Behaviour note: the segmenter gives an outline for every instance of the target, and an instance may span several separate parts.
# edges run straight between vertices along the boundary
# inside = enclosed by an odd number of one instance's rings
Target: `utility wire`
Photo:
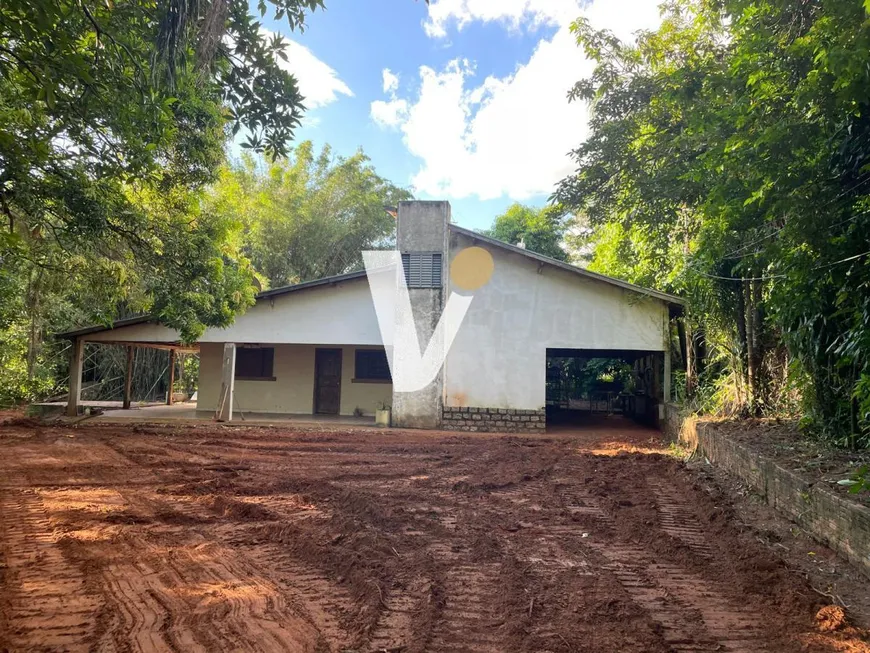
[[[734,255],[743,250],[781,233],[780,229],[747,244],[722,257],[723,260],[738,260],[759,253],[758,251],[746,254]],[[837,227],[853,221],[864,215],[870,214],[870,209],[854,214],[846,219],[827,227],[827,232]]]
[[[780,278],[786,278],[788,274],[781,273],[770,275],[766,275],[758,277],[729,277],[711,274],[689,267],[693,271],[709,278],[728,281],[765,281]],[[809,271],[814,271],[832,267],[858,259],[869,254],[870,250],[835,262],[821,265],[814,267]]]
[[[723,259],[742,258],[752,255],[756,253],[748,254],[737,256],[736,255],[755,245],[779,234],[782,229],[777,229],[772,232],[765,235],[751,242],[741,246],[722,257]],[[826,209],[842,198],[851,193],[859,187],[866,183],[870,182],[870,177],[868,177],[842,192],[830,201],[817,209],[819,211]],[[864,215],[870,211],[864,211],[853,216],[841,222],[828,227],[829,230],[858,218],[862,215]]]

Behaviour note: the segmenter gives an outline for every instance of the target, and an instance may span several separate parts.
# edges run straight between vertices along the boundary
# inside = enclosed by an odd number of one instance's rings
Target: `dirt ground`
[[[287,430],[210,426],[113,426],[43,427],[22,420],[0,428],[0,651],[270,651],[355,652],[474,651],[707,652],[870,651],[864,632],[843,622],[842,611],[739,520],[726,494],[709,490],[711,480],[667,453],[652,431],[617,421],[583,432],[565,430],[543,436],[522,437],[366,430]]]

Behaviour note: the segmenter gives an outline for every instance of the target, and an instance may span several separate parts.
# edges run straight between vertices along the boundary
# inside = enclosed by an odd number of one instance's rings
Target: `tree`
[[[567,260],[567,254],[561,245],[565,232],[564,210],[558,206],[546,206],[538,209],[514,202],[503,214],[497,216],[491,228],[483,232],[484,234],[510,244],[523,246],[527,249],[560,260]]]
[[[350,157],[335,157],[327,144],[316,156],[311,142],[307,141],[297,146],[286,159],[281,159],[263,167],[263,163],[249,156],[224,169],[207,204],[216,215],[239,216],[243,224],[239,245],[252,262],[255,269],[274,287],[330,276],[362,268],[362,250],[388,248],[395,238],[395,220],[384,209],[412,197],[409,192],[394,185],[377,174],[362,150]]]
[[[216,178],[230,130],[245,129],[250,148],[281,155],[305,109],[294,78],[277,64],[284,55],[281,40],[263,32],[245,0],[175,0],[104,2],[61,0],[8,1],[0,5],[0,211],[5,227],[0,235],[0,299],[0,356],[4,365],[2,393],[9,399],[26,398],[50,386],[62,343],[45,343],[45,334],[147,310],[192,341],[208,326],[225,326],[254,299],[250,266],[233,244],[234,220],[201,211],[202,190]],[[262,16],[270,6],[275,18],[301,30],[306,12],[322,6],[320,0],[272,0],[258,4]]]
[[[599,243],[593,267],[640,282],[687,294],[691,325],[702,330],[719,354],[708,381],[720,395],[754,413],[771,410],[786,396],[787,371],[804,384],[805,406],[817,430],[840,442],[870,442],[870,359],[867,246],[870,121],[870,22],[860,4],[849,0],[811,1],[799,5],[779,0],[727,0],[723,3],[687,0],[668,4],[660,30],[641,35],[636,45],[627,45],[581,21],[573,25],[579,41],[597,65],[592,77],[577,84],[571,97],[592,102],[590,138],[573,153],[579,170],[561,183],[555,197],[569,209],[585,213]]]
[[[161,0],[154,2],[10,1],[0,7],[0,206],[9,227],[0,244],[4,265],[42,267],[41,280],[51,271],[76,277],[75,260],[83,261],[81,271],[109,295],[91,303],[88,318],[110,320],[119,301],[134,304],[193,340],[206,326],[226,326],[251,301],[250,274],[223,239],[228,227],[199,212],[197,194],[216,178],[229,128],[248,130],[247,146],[275,154],[284,153],[304,107],[294,78],[277,64],[285,55],[280,37],[267,37],[243,0]],[[305,13],[322,5],[316,0],[260,0],[261,15],[269,8],[292,28],[302,28]]]

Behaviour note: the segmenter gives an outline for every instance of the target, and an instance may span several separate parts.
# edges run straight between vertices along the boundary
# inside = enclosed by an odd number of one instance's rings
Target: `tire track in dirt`
[[[103,571],[103,590],[111,608],[107,629],[101,641],[103,648],[113,643],[119,648],[127,648],[134,651],[159,653],[175,650],[164,634],[169,623],[172,607],[157,599],[163,588],[162,584],[151,580],[155,572],[141,563],[126,564],[112,564]],[[206,649],[199,642],[189,642],[186,650],[201,651]],[[175,612],[183,615],[182,607],[175,605]]]
[[[426,548],[434,564],[435,575],[431,590],[438,598],[431,629],[424,635],[427,642],[425,650],[432,653],[500,653],[503,649],[500,639],[495,631],[501,621],[494,599],[499,596],[499,575],[501,568],[500,563],[476,561],[470,550],[467,528],[475,518],[474,501],[454,489],[460,484],[450,481],[450,491],[437,491],[430,499],[437,498],[439,506],[431,505],[429,509],[436,515],[435,528],[428,536],[429,542]]]
[[[704,558],[713,558],[713,553],[706,536],[697,519],[691,512],[683,497],[675,488],[667,486],[658,479],[647,479],[648,485],[652,488],[656,501],[663,530],[668,534],[678,539],[684,543],[694,552]]]
[[[147,528],[132,522],[121,535],[110,541],[90,541],[67,537],[64,542],[71,556],[95,571],[90,583],[102,592],[105,604],[100,618],[100,650],[116,649],[149,652],[232,650],[236,651],[299,650],[315,642],[316,634],[285,599],[280,588],[233,548],[204,538],[199,528],[214,521],[213,509],[244,517],[269,512],[257,505],[235,500],[203,501],[201,497],[175,497],[124,488],[117,493],[124,503],[112,502],[109,506],[144,522]],[[89,513],[100,523],[106,514],[105,496],[90,494]],[[237,523],[226,524],[231,531],[237,530]]]
[[[641,548],[623,544],[590,543],[591,547],[609,561],[603,568],[615,576],[631,598],[649,612],[650,616],[663,627],[663,638],[672,650],[690,653],[705,651],[731,651],[735,653],[756,653],[764,648],[764,631],[756,619],[745,611],[737,608],[717,593],[714,584],[676,565],[655,563],[649,553]]]
[[[197,542],[196,531],[178,527],[214,523],[223,545],[172,545],[172,559],[162,560],[159,573],[140,561],[144,557],[155,560],[161,556],[149,543],[136,542],[128,557],[140,562],[115,564],[104,573],[109,591],[116,599],[120,616],[109,635],[118,641],[135,641],[141,651],[280,650],[338,650],[350,641],[347,632],[341,627],[337,615],[348,608],[349,596],[310,567],[295,561],[277,546],[267,550],[260,546],[251,547],[245,526],[263,519],[300,520],[321,516],[312,506],[302,504],[296,495],[272,495],[256,501],[211,494],[202,495],[142,496],[124,496],[140,513],[155,515],[173,533],[189,533]],[[170,447],[184,455],[183,447]],[[222,472],[223,466],[205,471]]]
[[[84,592],[73,586],[70,594],[95,597],[94,630],[85,646],[41,646],[38,632],[21,633],[12,650],[177,651],[302,651],[321,653],[564,651],[786,652],[799,649],[811,626],[814,602],[798,593],[806,587],[765,569],[770,560],[757,552],[733,552],[740,540],[720,522],[711,526],[695,516],[706,514],[700,496],[673,474],[677,463],[662,457],[588,455],[573,445],[518,438],[469,438],[393,433],[284,433],[252,431],[244,447],[224,440],[241,432],[214,428],[138,433],[127,428],[97,432],[93,438],[83,426],[69,442],[50,437],[21,444],[0,440],[8,455],[0,458],[0,479],[10,466],[29,481],[51,526],[66,534],[55,543],[67,564],[87,574]],[[8,614],[36,609],[27,592],[7,593],[15,577],[9,569],[0,569],[0,607]],[[741,597],[740,591],[758,578],[771,580],[766,591]],[[707,558],[696,534],[718,535]],[[15,626],[0,622],[1,651]],[[0,548],[21,541],[3,532]],[[58,485],[47,494],[42,479]],[[733,578],[715,574],[733,568]]]
[[[642,548],[610,538],[605,541],[593,536],[583,540],[584,545],[601,555],[607,561],[602,569],[614,575],[631,599],[648,612],[650,617],[662,626],[662,637],[671,649],[683,653],[698,653],[706,651],[728,651],[732,653],[756,653],[765,648],[765,633],[761,623],[746,609],[735,605],[724,597],[714,583],[676,564],[657,562],[659,556]],[[564,494],[569,511],[594,517],[610,529],[614,524],[612,518],[602,508],[596,498],[577,488]]]
[[[456,653],[460,651],[474,653],[497,653],[501,650],[499,637],[492,632],[498,621],[498,614],[493,605],[493,600],[498,594],[498,583],[499,565],[495,563],[473,563],[467,560],[456,559],[446,571],[444,578],[444,603],[433,629],[427,650],[433,653]]]
[[[415,636],[414,629],[414,617],[424,606],[430,595],[431,583],[421,576],[413,577],[405,571],[396,578],[383,604],[383,609],[369,639],[367,650],[373,653],[404,650],[412,644]]]
[[[467,531],[475,503],[461,492],[455,491],[456,479],[441,479],[424,490],[425,494],[409,504],[411,513],[417,517],[415,527],[404,531],[405,536],[419,541],[419,552],[423,554],[410,567],[416,571],[412,577],[408,569],[400,572],[392,586],[402,590],[396,595],[388,597],[367,651],[372,653],[410,649],[436,653],[500,653],[503,649],[500,638],[493,632],[500,623],[498,610],[493,599],[498,596],[500,563],[476,561],[472,553]]]
[[[279,545],[266,544],[254,546],[248,550],[248,555],[264,567],[271,568],[274,577],[281,581],[281,589],[288,599],[315,629],[321,650],[340,651],[351,646],[352,637],[344,625],[345,616],[352,611],[353,602],[347,590],[312,565],[296,559]]]
[[[174,548],[169,557],[160,548],[139,544],[128,549],[123,558],[134,562],[116,562],[103,571],[104,589],[112,607],[111,618],[101,643],[107,645],[112,641],[120,648],[127,648],[144,653],[168,651],[203,651],[228,650],[257,652],[267,650],[296,651],[315,642],[316,633],[306,625],[275,584],[264,579],[258,570],[225,548],[212,545]]]
[[[48,650],[87,651],[94,631],[99,601],[88,589],[80,569],[65,558],[40,499],[34,490],[22,490],[14,485],[24,485],[23,479],[12,477],[0,491],[0,530],[3,546],[3,596],[0,600],[4,630],[9,636],[10,650],[33,651]]]
[[[535,535],[531,547],[525,539],[522,547],[510,547],[516,559],[527,564],[531,571],[543,577],[553,577],[570,569],[581,574],[590,574],[588,561],[566,551],[560,542],[564,537],[582,537],[582,528],[576,525],[562,526],[550,524],[545,527],[538,525],[534,527]],[[491,492],[490,497],[500,501],[507,501],[520,508],[529,511],[529,518],[537,516],[552,499],[547,490],[553,485],[540,479],[536,479],[526,482],[518,483],[510,488]]]

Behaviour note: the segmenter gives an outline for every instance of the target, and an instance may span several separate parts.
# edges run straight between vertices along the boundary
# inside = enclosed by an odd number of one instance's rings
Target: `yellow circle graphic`
[[[472,291],[480,288],[490,282],[494,269],[494,262],[490,253],[485,249],[476,246],[467,248],[459,252],[453,260],[450,267],[450,278],[453,284],[464,290]]]

